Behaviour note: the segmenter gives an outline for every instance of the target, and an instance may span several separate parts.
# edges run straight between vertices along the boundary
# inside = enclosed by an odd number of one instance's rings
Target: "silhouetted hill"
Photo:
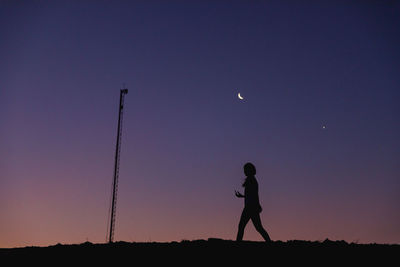
[[[322,242],[300,241],[289,241],[285,242],[277,241],[267,244],[263,242],[253,242],[249,241],[239,242],[211,238],[207,240],[202,240],[162,243],[138,243],[118,242],[110,244],[93,244],[89,242],[73,245],[58,245],[46,247],[33,247],[0,249],[0,258],[3,262],[9,262],[13,265],[21,263],[63,265],[111,264],[120,263],[126,265],[133,265],[137,263],[149,265],[185,265],[189,266],[201,264],[206,266],[221,264],[226,267],[228,264],[239,265],[255,264],[264,266],[270,263],[291,264],[320,265],[339,264],[344,266],[354,262],[358,266],[362,263],[372,264],[377,262],[380,266],[391,265],[396,266],[400,252],[400,245],[370,244],[356,244],[343,241],[334,241],[326,240]]]

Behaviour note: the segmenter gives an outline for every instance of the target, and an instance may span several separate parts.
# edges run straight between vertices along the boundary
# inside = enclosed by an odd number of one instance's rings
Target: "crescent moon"
[[[240,95],[242,94],[238,93],[238,98],[241,100],[245,99]]]

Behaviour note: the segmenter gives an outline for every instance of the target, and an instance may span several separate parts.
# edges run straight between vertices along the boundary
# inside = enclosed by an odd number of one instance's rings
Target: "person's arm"
[[[245,196],[239,192],[235,190],[235,193],[236,197],[240,198],[244,198]]]

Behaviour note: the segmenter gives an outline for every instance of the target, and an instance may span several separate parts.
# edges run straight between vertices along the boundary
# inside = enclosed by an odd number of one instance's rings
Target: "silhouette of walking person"
[[[259,202],[258,187],[258,183],[255,177],[256,172],[256,168],[253,164],[249,162],[244,165],[244,172],[246,176],[245,182],[241,185],[245,188],[244,195],[239,192],[235,190],[236,197],[241,198],[245,198],[245,206],[242,212],[238,228],[238,231],[236,241],[242,241],[246,225],[251,218],[254,228],[261,234],[265,241],[269,242],[271,240],[267,232],[263,227],[261,222],[260,215],[262,208]]]

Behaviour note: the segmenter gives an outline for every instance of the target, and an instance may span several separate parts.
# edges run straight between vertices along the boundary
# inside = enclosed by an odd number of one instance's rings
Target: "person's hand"
[[[243,198],[245,196],[243,195],[239,192],[235,190],[235,193],[236,197],[241,198]]]

